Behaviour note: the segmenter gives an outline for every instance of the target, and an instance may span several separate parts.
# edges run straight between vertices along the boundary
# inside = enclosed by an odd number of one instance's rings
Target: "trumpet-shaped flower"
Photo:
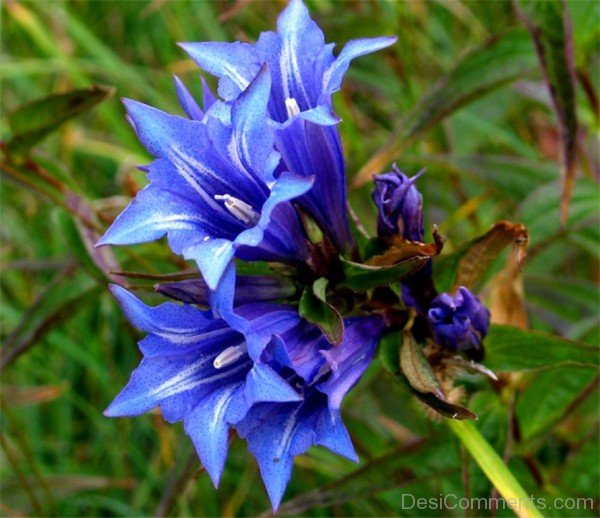
[[[379,317],[351,318],[346,321],[347,331],[342,345],[333,348],[313,325],[300,319],[294,309],[285,306],[256,303],[239,306],[238,311],[246,321],[252,322],[264,350],[254,352],[260,357],[255,362],[248,353],[249,345],[245,337],[209,311],[203,311],[194,306],[171,303],[150,307],[122,288],[113,285],[112,290],[127,317],[134,325],[149,334],[138,344],[144,356],[127,385],[104,413],[112,417],[138,415],[159,406],[164,418],[170,422],[183,421],[185,430],[192,440],[200,458],[214,484],[218,485],[228,452],[228,431],[232,426],[248,442],[250,450],[257,459],[263,479],[274,508],[278,506],[291,475],[294,456],[304,453],[311,445],[321,445],[354,461],[357,457],[340,415],[340,404],[346,393],[358,380],[370,362],[383,325]]]
[[[244,92],[263,64],[267,63],[272,73],[273,81],[269,99],[268,112],[276,130],[276,147],[282,157],[280,168],[305,177],[315,176],[314,188],[300,198],[300,202],[320,224],[342,251],[353,243],[347,220],[345,170],[341,143],[336,125],[339,121],[333,111],[331,95],[340,89],[343,76],[354,58],[385,48],[394,42],[396,38],[388,37],[351,40],[335,58],[333,54],[333,44],[326,44],[322,31],[310,17],[307,9],[301,0],[292,0],[279,17],[276,32],[263,32],[256,44],[209,42],[180,44],[203,70],[219,78],[219,94],[226,100],[233,100]]]
[[[167,233],[172,251],[196,261],[209,287],[215,289],[224,271],[234,256],[249,260],[305,262],[308,252],[305,236],[297,213],[289,201],[310,189],[314,179],[284,171],[276,179],[274,173],[279,161],[279,154],[273,149],[274,135],[267,125],[266,112],[271,82],[268,70],[263,69],[243,93],[230,106],[221,102],[205,101],[210,107],[200,121],[173,116],[135,101],[125,101],[129,118],[140,140],[156,160],[146,168],[150,182],[115,221],[98,244],[122,245],[156,240]],[[178,90],[181,103],[190,114],[201,117],[200,109],[181,86]]]

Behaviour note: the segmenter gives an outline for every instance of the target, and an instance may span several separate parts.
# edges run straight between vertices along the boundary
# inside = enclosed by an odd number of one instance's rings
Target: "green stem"
[[[448,419],[447,424],[466,448],[480,467],[514,512],[521,518],[540,518],[541,514],[520,484],[495,451],[471,421]]]

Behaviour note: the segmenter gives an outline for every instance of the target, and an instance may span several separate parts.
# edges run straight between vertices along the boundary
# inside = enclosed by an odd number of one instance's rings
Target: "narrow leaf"
[[[50,330],[63,321],[73,316],[77,310],[83,308],[83,302],[101,290],[98,284],[88,276],[79,274],[74,275],[73,264],[68,264],[36,298],[32,304],[24,314],[19,324],[4,341],[3,347],[0,352],[0,369],[4,369],[43,337]]]
[[[401,122],[398,130],[378,152],[363,167],[356,176],[353,183],[354,187],[359,187],[370,181],[372,175],[379,173],[399,156],[405,148],[445,118],[466,104],[516,79],[521,78],[535,68],[536,62],[533,48],[525,31],[513,31],[500,38],[493,38],[466,55],[425,94],[413,109]]]
[[[576,110],[575,77],[572,30],[566,2],[559,0],[513,0],[520,17],[530,33],[545,77],[559,124],[562,156],[562,174],[563,180],[560,206],[562,223],[565,225],[574,181],[576,162],[577,116]]]
[[[88,88],[49,96],[41,99],[36,100],[22,106],[7,116],[14,135],[7,145],[7,150],[14,154],[22,154],[66,121],[88,110],[108,97],[113,93],[115,89],[97,85],[93,85]]]

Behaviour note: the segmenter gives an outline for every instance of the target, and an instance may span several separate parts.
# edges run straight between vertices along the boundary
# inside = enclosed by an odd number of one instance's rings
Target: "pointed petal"
[[[262,180],[266,183],[272,181],[272,170],[265,170],[269,157],[273,153],[274,135],[267,123],[266,111],[269,98],[271,83],[270,73],[264,65],[260,72],[248,87],[234,103],[232,107],[231,118],[238,154],[246,170],[252,170],[258,173],[265,172],[268,176],[262,176]]]
[[[223,239],[211,239],[184,250],[184,257],[188,259],[192,259],[196,261],[206,283],[211,290],[216,290],[220,280],[228,265],[232,262],[234,254],[234,249],[231,241]]]
[[[144,358],[138,367],[133,372],[129,382],[107,409],[104,414],[109,417],[128,416],[138,415],[154,408],[167,399],[177,395],[180,401],[186,400],[190,390],[200,385],[203,378],[210,372],[213,357],[208,355],[191,360],[189,356],[172,358],[166,357]]]
[[[396,37],[378,37],[376,38],[368,38],[352,40],[348,42],[330,67],[325,73],[323,77],[323,95],[329,95],[337,91],[341,88],[342,79],[353,59],[385,48],[395,43],[397,39]]]
[[[182,108],[189,118],[195,120],[202,120],[204,113],[182,81],[176,76],[174,76],[174,80],[177,97]]]
[[[149,242],[159,239],[171,231],[185,233],[185,241],[189,245],[191,236],[197,240],[201,240],[207,235],[203,229],[203,221],[191,204],[175,196],[170,196],[160,189],[150,185],[139,192],[126,208],[117,218],[95,246],[114,245],[125,245]]]
[[[197,64],[200,68],[213,75],[220,78],[218,90],[221,97],[226,100],[234,99],[247,88],[260,69],[260,63],[252,46],[245,43],[199,42],[201,43],[183,43],[179,44]]]
[[[201,80],[203,92],[203,107],[205,111],[208,111],[217,100],[206,80],[202,76]]]
[[[246,380],[245,393],[246,400],[249,406],[251,406],[256,403],[267,402],[286,402],[301,401],[302,397],[294,390],[290,386],[285,380],[270,367],[263,364],[255,364],[249,373]]]
[[[315,443],[323,446],[335,453],[343,456],[355,462],[360,461],[354,448],[349,435],[339,413],[335,412],[331,412],[327,409],[323,409],[317,421]]]
[[[316,57],[321,49],[325,44],[323,33],[316,23],[310,18],[307,7],[299,0],[292,0],[281,14],[277,22],[278,33],[281,39],[281,46],[278,63],[281,76],[281,84],[283,99],[294,98],[302,111],[315,107],[319,92],[315,90],[311,80],[314,74],[314,64]]]
[[[191,438],[202,463],[209,475],[215,487],[218,487],[220,478],[226,459],[228,451],[228,423],[226,417],[227,412],[236,392],[243,384],[237,383],[226,386],[204,398],[185,419],[185,431]]]
[[[215,319],[211,311],[203,311],[193,306],[170,303],[165,303],[155,307],[149,307],[122,287],[111,284],[110,289],[122,308],[126,317],[134,326],[149,333],[144,339],[139,342],[139,347],[145,357],[187,355],[191,353],[199,354],[205,351],[219,351],[227,347],[242,344],[244,340],[243,335],[233,330],[223,319]]]
[[[249,449],[258,461],[260,471],[274,510],[278,508],[292,473],[293,457],[305,452],[311,445],[314,437],[314,415],[306,415],[301,404],[296,403],[276,404],[264,404],[254,407],[248,414],[245,419],[236,425],[239,435],[247,439]]]

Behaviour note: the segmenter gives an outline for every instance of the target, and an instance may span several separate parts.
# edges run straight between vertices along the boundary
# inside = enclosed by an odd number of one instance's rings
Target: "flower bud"
[[[394,165],[393,171],[374,177],[375,187],[373,194],[373,199],[378,208],[378,219],[377,223],[378,233],[380,237],[399,235],[409,240],[423,242],[424,233],[422,213],[423,197],[414,184],[420,174],[410,178],[403,173]]]
[[[454,297],[446,293],[441,294],[434,299],[426,317],[434,339],[440,346],[458,352],[472,350],[482,351],[482,341],[489,329],[490,317],[489,311],[471,291],[464,287],[459,287]]]

